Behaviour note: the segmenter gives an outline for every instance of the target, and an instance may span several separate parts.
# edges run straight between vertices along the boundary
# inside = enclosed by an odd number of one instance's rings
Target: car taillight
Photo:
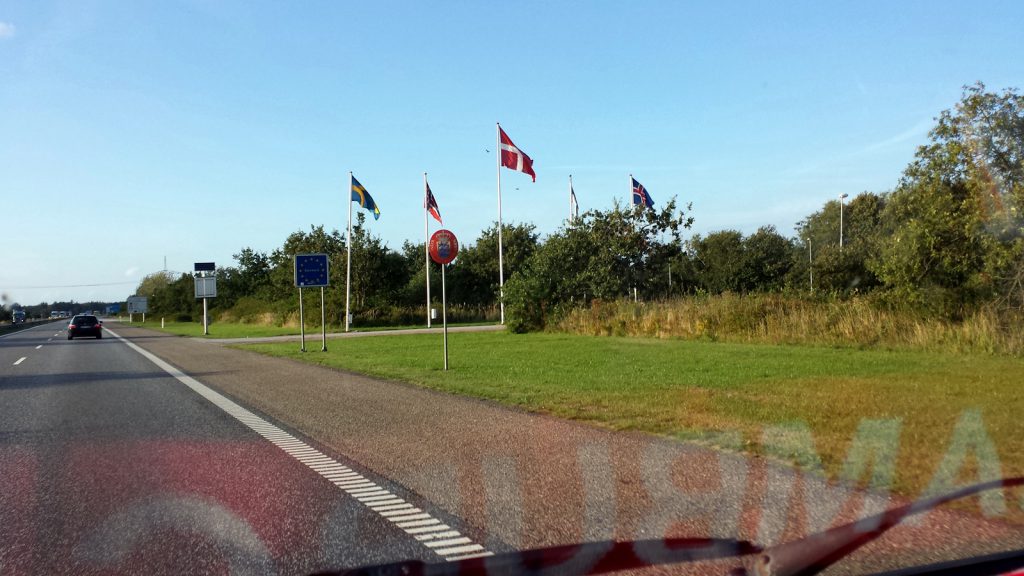
[[[70,324],[69,327],[69,329],[73,329],[77,328],[77,326],[73,324]]]

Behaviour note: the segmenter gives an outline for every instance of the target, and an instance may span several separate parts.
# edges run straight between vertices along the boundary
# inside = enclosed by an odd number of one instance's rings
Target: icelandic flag
[[[644,205],[649,208],[653,208],[654,202],[648,191],[636,180],[631,175],[632,193],[632,203],[635,205]]]

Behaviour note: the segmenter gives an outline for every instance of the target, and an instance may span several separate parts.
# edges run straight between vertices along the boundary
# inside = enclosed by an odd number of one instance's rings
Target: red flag
[[[426,188],[425,208],[438,222],[443,224],[441,216],[439,212],[439,208],[433,195],[427,183]]]
[[[532,159],[514,145],[503,129],[499,127],[501,154],[501,166],[531,175],[535,183],[536,176],[532,166]]]

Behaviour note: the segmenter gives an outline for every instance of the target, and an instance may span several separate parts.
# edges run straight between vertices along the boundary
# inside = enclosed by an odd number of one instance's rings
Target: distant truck
[[[18,324],[25,323],[26,319],[26,315],[24,310],[14,310],[12,313],[12,324]]]

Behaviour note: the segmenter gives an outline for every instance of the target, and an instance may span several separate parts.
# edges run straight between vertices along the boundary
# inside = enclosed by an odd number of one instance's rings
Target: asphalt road
[[[433,512],[414,495],[336,455],[316,455],[317,446],[254,415],[245,423],[190,388],[118,338],[66,340],[59,324],[34,328],[0,338],[0,574],[205,574],[222,572],[297,574],[415,558],[429,561],[482,552],[452,516]],[[447,534],[444,547],[429,547],[413,535]],[[357,498],[386,503],[378,513]],[[278,439],[293,455],[271,442],[266,436]],[[296,458],[312,456],[314,469]]]
[[[107,338],[66,340],[56,324],[38,327],[0,338],[0,574],[274,573],[295,574],[412,559],[439,562],[454,558],[613,538],[623,540],[705,536],[736,537],[771,546],[897,503],[880,494],[865,495],[767,461],[641,434],[617,433],[469,399],[109,322]],[[858,573],[1021,547],[1024,528],[959,512],[938,511],[862,549],[833,572]],[[739,563],[708,565],[719,569]]]

